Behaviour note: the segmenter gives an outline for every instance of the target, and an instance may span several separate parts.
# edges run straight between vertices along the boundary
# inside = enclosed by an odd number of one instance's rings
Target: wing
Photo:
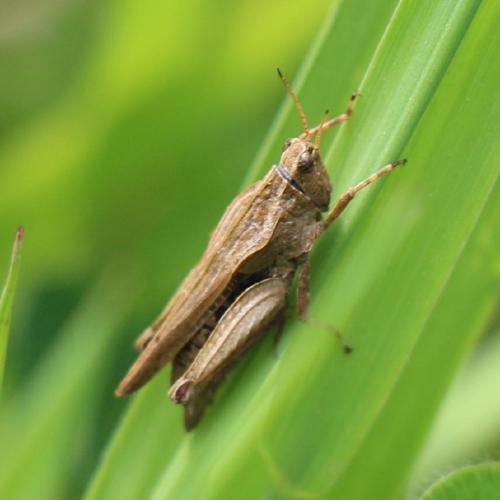
[[[139,388],[169,361],[196,332],[210,312],[210,308],[228,285],[238,268],[253,255],[266,246],[271,239],[276,226],[284,213],[284,209],[279,202],[280,194],[283,187],[282,179],[270,173],[266,178],[243,191],[229,206],[211,237],[209,244],[201,260],[183,282],[159,318],[151,327],[152,331],[147,331],[140,337],[148,340],[142,352],[116,390],[118,396],[130,394]]]

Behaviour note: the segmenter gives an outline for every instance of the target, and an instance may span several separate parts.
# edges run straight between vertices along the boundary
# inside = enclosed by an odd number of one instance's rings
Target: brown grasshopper
[[[309,254],[315,241],[339,216],[358,192],[399,165],[404,164],[405,160],[391,162],[363,181],[345,192],[324,219],[321,214],[329,210],[331,183],[319,152],[321,134],[324,130],[349,119],[357,93],[352,95],[346,112],[326,121],[326,112],[318,127],[309,128],[305,113],[289,83],[277,70],[299,113],[304,129],[300,136],[286,141],[279,164],[273,166],[265,177],[239,194],[226,210],[210,239],[208,246],[199,263],[188,275],[157,320],[140,335],[135,344],[141,353],[115,391],[118,396],[129,395],[141,387],[169,361],[173,362],[171,386],[169,393],[172,402],[185,405],[185,426],[188,431],[196,426],[217,387],[228,370],[252,344],[276,323],[283,323],[287,296],[297,271],[297,305],[299,317],[307,320],[309,297]]]

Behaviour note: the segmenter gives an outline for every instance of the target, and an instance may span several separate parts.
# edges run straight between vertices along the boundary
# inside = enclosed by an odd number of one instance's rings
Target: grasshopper
[[[241,192],[229,206],[217,226],[199,263],[188,275],[156,321],[141,334],[134,344],[141,353],[115,391],[117,396],[129,395],[141,387],[171,360],[173,365],[169,395],[172,401],[185,406],[185,426],[188,431],[196,426],[226,373],[255,342],[274,325],[283,323],[288,294],[297,273],[297,306],[299,318],[307,321],[309,298],[309,254],[315,241],[340,215],[359,191],[405,162],[401,160],[390,163],[344,193],[329,212],[331,182],[320,155],[320,139],[323,131],[348,120],[352,113],[356,94],[352,95],[346,112],[329,120],[326,112],[318,126],[310,128],[303,108],[287,79],[277,71],[298,111],[304,130],[302,134],[285,142],[279,163],[273,166],[264,178]]]

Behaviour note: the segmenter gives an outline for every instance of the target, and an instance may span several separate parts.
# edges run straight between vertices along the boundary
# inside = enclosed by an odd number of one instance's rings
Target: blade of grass
[[[499,246],[492,236],[500,207],[500,185],[498,181],[467,244],[425,324],[414,347],[401,369],[399,377],[383,404],[352,460],[336,483],[331,495],[355,499],[363,499],[370,495],[380,495],[382,491],[386,498],[403,498],[408,492],[408,483],[413,470],[413,465],[449,385],[494,311],[498,286],[492,268],[492,256]],[[361,474],[365,477],[363,483],[358,482]],[[480,428],[475,433],[476,438],[480,436]]]
[[[21,247],[24,234],[24,230],[21,226],[17,231],[9,270],[5,284],[0,296],[0,396],[1,392],[8,338],[10,329],[11,317],[14,296],[19,268]]]

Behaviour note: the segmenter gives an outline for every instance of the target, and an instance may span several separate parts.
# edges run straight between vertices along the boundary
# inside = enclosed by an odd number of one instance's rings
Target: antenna
[[[303,108],[299,100],[287,78],[283,75],[279,68],[277,68],[278,75],[286,89],[288,93],[292,99],[299,114],[305,133],[306,137],[310,135],[309,130],[308,122]]]

